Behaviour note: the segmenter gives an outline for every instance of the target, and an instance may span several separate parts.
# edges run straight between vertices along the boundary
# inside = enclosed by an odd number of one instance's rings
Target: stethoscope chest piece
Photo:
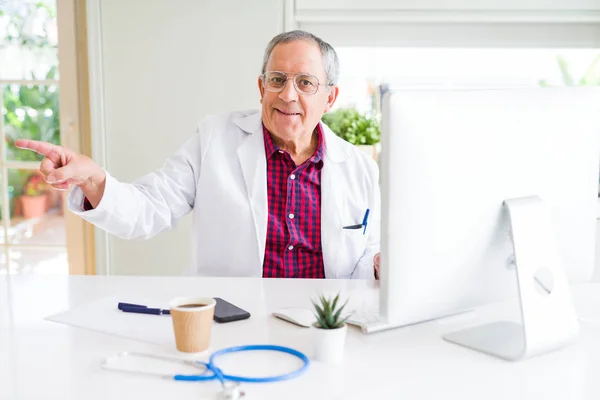
[[[223,389],[218,398],[220,400],[238,400],[242,398],[245,394],[240,388],[240,383],[231,381],[227,381],[223,383]]]

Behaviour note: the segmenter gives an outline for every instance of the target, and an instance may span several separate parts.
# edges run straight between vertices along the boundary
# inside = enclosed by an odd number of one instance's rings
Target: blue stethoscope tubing
[[[264,383],[281,381],[294,378],[304,373],[310,363],[308,357],[302,353],[294,349],[282,346],[272,345],[246,345],[242,346],[232,347],[220,350],[212,354],[208,363],[196,361],[195,364],[204,366],[207,370],[201,375],[174,375],[173,379],[177,381],[208,381],[217,379],[222,382],[227,381],[254,383]],[[300,359],[304,363],[300,368],[292,372],[280,375],[267,377],[247,377],[224,374],[220,368],[216,367],[215,363],[215,359],[223,355],[237,352],[250,351],[262,351],[276,351],[292,355]],[[206,374],[210,371],[213,374]]]

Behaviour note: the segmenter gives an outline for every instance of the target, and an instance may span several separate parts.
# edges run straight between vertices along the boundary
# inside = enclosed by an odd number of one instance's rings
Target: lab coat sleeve
[[[371,174],[373,185],[371,197],[370,214],[367,231],[368,231],[367,245],[363,254],[357,263],[351,278],[354,279],[364,279],[371,280],[375,279],[373,258],[380,251],[381,199],[379,184],[379,171],[376,163],[372,160],[373,166],[371,170]]]
[[[83,207],[84,195],[80,187],[74,187],[70,193],[67,200],[69,210],[108,233],[124,239],[144,239],[152,237],[164,230],[174,227],[178,219],[192,211],[196,193],[196,183],[199,177],[201,160],[201,130],[199,126],[198,132],[189,140],[157,170],[139,178],[130,184],[121,182],[107,172],[105,190],[102,199],[95,209],[85,211]]]

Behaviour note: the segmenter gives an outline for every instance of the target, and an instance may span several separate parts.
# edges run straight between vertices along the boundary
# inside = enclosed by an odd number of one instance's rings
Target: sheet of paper
[[[167,303],[156,299],[140,298],[105,297],[89,303],[84,304],[61,313],[49,316],[44,319],[76,327],[105,333],[158,345],[174,345],[175,342],[172,323],[170,315],[157,315],[130,313],[123,312],[117,308],[119,302],[123,302],[146,305],[151,308],[159,308],[168,309]]]

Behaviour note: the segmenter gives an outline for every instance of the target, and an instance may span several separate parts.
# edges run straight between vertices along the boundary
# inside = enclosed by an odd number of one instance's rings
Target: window
[[[41,155],[18,149],[13,145],[14,140],[20,138],[40,140],[60,145],[58,51],[56,2],[52,0],[34,1],[22,0],[0,1],[0,106],[0,137],[1,143],[0,174],[0,244],[2,248],[0,263],[0,273],[68,273],[68,267],[64,218],[62,210],[66,194],[50,189],[38,172]]]
[[[409,48],[341,47],[336,49],[341,62],[340,81],[340,95],[336,104],[338,108],[353,107],[362,112],[369,112],[376,108],[377,92],[381,85],[428,86],[458,87],[465,86],[475,87],[492,86],[549,86],[600,85],[600,49],[484,49],[462,48]]]
[[[340,94],[333,111],[348,108],[354,109],[372,118],[378,118],[380,114],[379,94],[385,86],[423,87],[432,86],[453,88],[451,87],[564,86],[600,86],[600,49],[546,49],[453,48],[349,47],[341,47],[336,50],[340,59]],[[600,181],[597,195],[600,199]]]

